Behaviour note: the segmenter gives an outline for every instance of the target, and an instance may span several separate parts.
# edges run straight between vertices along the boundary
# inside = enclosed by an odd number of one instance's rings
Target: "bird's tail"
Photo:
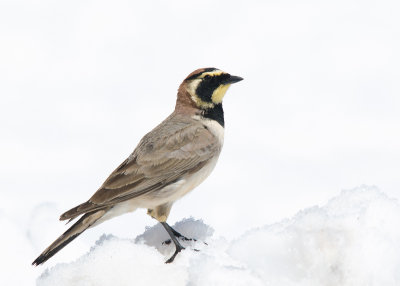
[[[64,247],[78,236],[88,228],[91,226],[105,214],[109,209],[103,209],[84,214],[80,219],[58,238],[48,247],[33,261],[32,265],[36,266],[41,264],[45,262]]]

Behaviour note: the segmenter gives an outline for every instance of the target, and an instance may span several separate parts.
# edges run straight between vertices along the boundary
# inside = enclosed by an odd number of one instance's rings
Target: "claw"
[[[167,245],[171,244],[172,240],[170,239],[167,240],[163,242],[162,241],[162,245]]]
[[[173,255],[164,263],[168,264],[166,263],[172,263],[177,255],[181,250],[185,249],[185,248],[181,246],[182,247],[176,247],[176,249]]]

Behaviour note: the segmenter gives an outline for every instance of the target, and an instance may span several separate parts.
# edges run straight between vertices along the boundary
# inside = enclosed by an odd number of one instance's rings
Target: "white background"
[[[400,20],[399,1],[291,1],[101,1],[2,1],[0,5],[0,206],[1,228],[16,235],[1,231],[2,249],[8,250],[16,265],[34,277],[44,269],[32,270],[29,265],[40,252],[65,229],[57,215],[89,198],[109,175],[132,151],[142,136],[173,111],[178,84],[193,70],[202,67],[216,67],[245,79],[229,89],[224,102],[226,128],[224,149],[214,172],[200,187],[174,205],[169,220],[170,224],[189,216],[201,218],[221,235],[232,238],[253,227],[268,224],[293,215],[300,209],[325,202],[343,189],[350,189],[362,184],[375,185],[391,197],[400,198]],[[134,237],[154,222],[142,210],[106,223],[84,234],[50,261],[48,265],[78,257],[104,232],[123,237]],[[3,255],[1,260],[2,270],[11,267]]]

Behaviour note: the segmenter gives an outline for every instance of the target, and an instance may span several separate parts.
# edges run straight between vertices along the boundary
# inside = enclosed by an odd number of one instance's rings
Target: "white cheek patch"
[[[213,107],[213,104],[211,103],[205,102],[200,99],[196,94],[196,90],[198,86],[202,80],[200,79],[194,79],[193,81],[188,84],[187,89],[192,99],[196,104],[198,106],[209,108]]]
[[[192,97],[196,94],[196,90],[201,81],[201,79],[195,79],[191,81],[187,88],[188,91]]]

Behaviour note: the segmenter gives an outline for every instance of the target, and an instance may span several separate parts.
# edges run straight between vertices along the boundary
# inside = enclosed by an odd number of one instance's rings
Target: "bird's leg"
[[[174,253],[165,263],[169,263],[173,262],[176,256],[181,250],[185,249],[178,241],[176,237],[176,234],[180,235],[179,233],[174,230],[165,222],[161,222],[161,223],[169,235],[172,241],[174,242],[176,249]]]

